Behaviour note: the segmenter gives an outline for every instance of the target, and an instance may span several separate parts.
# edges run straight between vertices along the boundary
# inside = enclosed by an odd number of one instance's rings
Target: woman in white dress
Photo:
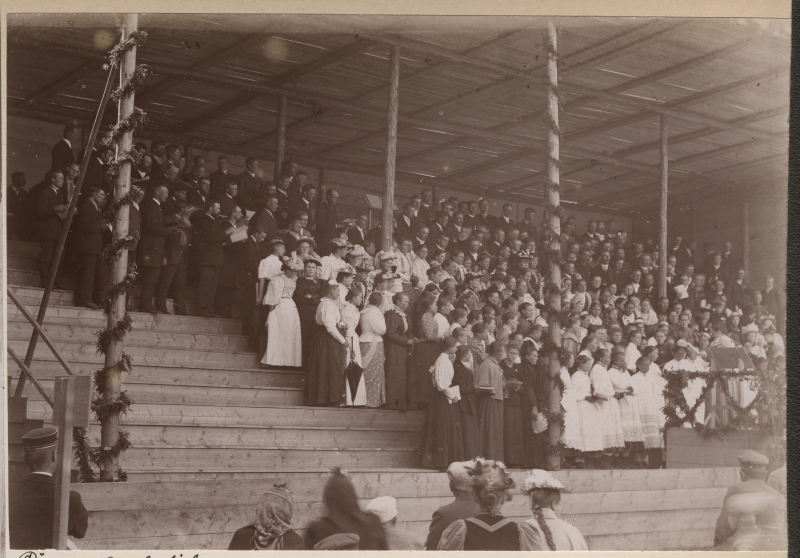
[[[635,461],[642,467],[646,467],[648,450],[661,449],[662,441],[663,414],[662,409],[664,405],[663,388],[660,374],[654,377],[651,366],[652,362],[649,356],[642,356],[637,362],[637,371],[630,379],[635,392],[635,398],[638,402],[645,451],[635,454]],[[651,355],[651,350],[645,352]],[[651,348],[657,352],[657,348]]]
[[[366,406],[373,408],[380,407],[386,403],[385,386],[385,356],[383,340],[383,336],[386,332],[386,324],[384,314],[379,308],[384,295],[374,291],[369,297],[367,306],[361,311],[360,320],[360,336],[362,360],[364,370],[363,375],[366,387]]]
[[[299,315],[293,297],[297,282],[297,273],[303,270],[305,263],[294,255],[285,261],[283,273],[275,277],[270,281],[263,302],[270,310],[267,322],[268,339],[266,351],[261,361],[261,365],[274,366],[300,367],[302,363],[302,338]]]
[[[625,443],[625,449],[621,456],[627,458],[632,454],[644,449],[643,440],[644,441],[637,397],[631,381],[631,376],[626,369],[625,358],[625,351],[614,349],[612,353],[611,366],[608,371],[615,391],[615,397],[619,402],[620,415]],[[633,464],[627,459],[620,459],[618,464],[619,468],[633,468]]]
[[[429,283],[428,272],[430,265],[427,261],[428,249],[424,244],[420,246],[413,252],[408,255],[411,262],[411,276],[417,278],[418,282],[417,286],[422,289]]]
[[[592,463],[603,451],[603,437],[600,423],[601,419],[594,403],[595,398],[592,394],[592,388],[589,374],[594,361],[589,351],[581,351],[576,360],[577,368],[571,378],[571,390],[575,403],[575,410],[580,427],[581,455],[575,459],[578,468],[584,468]]]
[[[560,378],[564,385],[561,400],[561,410],[564,415],[564,432],[562,436],[562,441],[566,449],[565,454],[566,457],[572,457],[571,461],[575,462],[580,459],[581,445],[581,436],[576,403],[572,390],[572,384],[570,375],[568,370],[575,361],[571,353],[565,351],[560,356],[561,364],[559,372]]]
[[[345,369],[353,359],[359,366],[363,366],[360,348],[360,339],[356,332],[360,319],[360,312],[357,308],[363,303],[361,290],[353,288],[347,292],[341,314],[342,320],[346,326],[345,337],[347,341],[346,352]],[[349,382],[345,381],[345,401],[344,406],[365,406],[367,401],[366,394],[366,387],[364,374],[362,374],[355,392],[351,388]]]
[[[596,399],[595,403],[599,417],[603,441],[603,447],[606,457],[601,460],[604,468],[610,468],[610,458],[619,454],[625,446],[618,400],[614,397],[615,393],[613,385],[607,369],[610,362],[611,351],[605,348],[601,348],[594,354],[595,362],[590,373],[590,378],[592,386],[592,392]]]

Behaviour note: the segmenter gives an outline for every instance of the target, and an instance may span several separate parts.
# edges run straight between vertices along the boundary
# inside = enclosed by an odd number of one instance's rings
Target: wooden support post
[[[668,199],[668,162],[667,139],[666,115],[662,113],[660,117],[660,192],[659,251],[658,271],[659,275],[658,280],[658,294],[659,298],[667,296],[667,236],[668,232],[667,227]]]
[[[400,61],[399,50],[398,46],[392,46],[390,53],[390,63],[389,92],[387,110],[387,122],[385,164],[385,179],[383,195],[381,227],[382,225],[381,250],[386,251],[392,249],[393,219],[396,161],[398,110],[399,82],[399,71]]]
[[[55,493],[53,527],[53,547],[57,550],[66,550],[68,538],[69,505],[70,489],[70,479],[72,463],[72,449],[73,415],[75,399],[75,382],[73,377],[56,377],[55,398],[57,404],[54,410],[54,419],[55,425],[58,429],[58,443],[56,455],[58,463],[54,480],[56,485]]]
[[[286,119],[287,96],[281,94],[278,98],[277,120],[276,129],[276,148],[275,157],[274,178],[276,179],[282,173],[285,153]]]
[[[123,347],[121,341],[113,341],[109,344],[105,357],[105,367],[109,368],[103,390],[103,401],[108,403],[119,400],[121,388],[121,373],[118,364],[122,358]],[[112,414],[101,425],[101,447],[114,447],[119,439],[119,415]],[[120,205],[113,220],[112,241],[116,242],[128,236],[129,230],[129,205]],[[109,277],[110,285],[123,281],[127,274],[128,249],[122,249],[111,262]],[[120,200],[130,191],[131,163],[121,163],[114,190],[114,200]],[[107,326],[110,331],[126,315],[126,293],[122,292],[112,303],[108,315]],[[120,84],[128,83],[133,75],[136,67],[136,57],[137,47],[135,46],[124,54],[120,68]],[[116,479],[118,467],[117,459],[106,459],[100,465],[100,481],[109,482]],[[123,21],[122,40],[127,40],[138,27],[138,14],[126,14]],[[119,101],[118,120],[122,121],[131,115],[134,109],[134,94]],[[127,153],[132,149],[133,132],[129,131],[122,135],[117,143],[117,156]]]
[[[546,210],[552,235],[549,247],[553,254],[549,259],[548,277],[552,288],[546,289],[548,316],[548,335],[553,347],[561,347],[561,325],[560,321],[561,301],[560,289],[561,283],[560,252],[560,195],[559,191],[560,175],[558,164],[560,157],[559,131],[553,128],[553,124],[558,127],[559,108],[556,90],[558,84],[557,33],[553,22],[548,20],[546,41],[549,45],[547,65],[547,112],[548,120],[551,124],[548,130],[546,169],[546,194],[548,202],[554,209]],[[550,446],[547,457],[548,470],[560,470],[560,455],[559,446],[561,435],[561,428],[556,420],[550,420],[548,431]],[[555,359],[551,358],[549,363],[550,395],[548,406],[551,413],[561,413],[561,391],[556,380],[560,370],[560,363]]]
[[[749,281],[751,281],[750,270],[749,266],[750,260],[750,246],[749,199],[748,191],[746,190],[744,194],[743,211],[742,219],[743,225],[742,250],[742,266]]]

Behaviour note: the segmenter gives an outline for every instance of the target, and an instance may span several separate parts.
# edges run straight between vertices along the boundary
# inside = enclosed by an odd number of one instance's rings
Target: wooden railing
[[[56,247],[52,263],[49,277],[40,279],[47,282],[40,304],[36,320],[23,308],[9,291],[8,295],[23,312],[34,327],[25,358],[23,363],[13,356],[13,351],[9,348],[9,353],[15,361],[24,364],[25,370],[29,370],[36,348],[39,336],[45,337],[41,328],[45,317],[51,293],[53,289],[70,226],[75,213],[80,193],[92,155],[97,136],[106,108],[114,80],[115,72],[111,66],[104,90],[81,163],[80,172],[70,202],[69,208],[63,223],[61,236]],[[24,390],[26,378],[34,378],[29,372],[20,375],[13,397],[21,397]],[[68,369],[66,364],[52,345],[46,340],[49,346],[62,364]]]

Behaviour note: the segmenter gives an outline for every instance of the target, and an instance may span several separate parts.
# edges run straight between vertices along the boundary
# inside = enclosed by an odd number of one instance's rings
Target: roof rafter
[[[79,67],[53,82],[44,88],[29,96],[25,101],[32,103],[43,102],[56,95],[60,92],[102,68],[101,64],[97,61],[91,60],[83,63]]]

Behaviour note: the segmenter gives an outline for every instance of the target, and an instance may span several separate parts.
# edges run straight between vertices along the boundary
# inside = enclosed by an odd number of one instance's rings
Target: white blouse
[[[614,387],[608,371],[603,364],[598,362],[594,364],[593,368],[591,369],[590,376],[593,392],[593,394],[609,399],[613,397],[615,393]]]
[[[335,280],[339,272],[347,265],[345,261],[333,255],[322,257],[321,261],[321,265],[318,271],[318,278],[324,281]]]
[[[345,339],[337,328],[337,324],[341,321],[341,314],[337,306],[337,302],[324,296],[318,305],[315,317],[316,323],[325,327],[329,334],[342,344],[345,344]]]
[[[271,279],[281,274],[282,263],[279,257],[274,254],[260,261],[258,271],[258,279]]]
[[[446,317],[440,313],[437,312],[434,316],[434,319],[438,327],[438,333],[437,335],[438,339],[443,339],[447,334],[450,328],[450,324]]]
[[[384,314],[375,306],[369,305],[361,311],[360,322],[361,333],[358,339],[362,342],[369,343],[384,341],[382,336],[386,333],[386,324]]]
[[[296,277],[291,279],[282,273],[273,278],[268,285],[267,292],[263,300],[263,304],[269,306],[277,306],[284,298],[291,299],[295,289],[297,280]]]
[[[419,279],[418,288],[424,288],[429,281],[427,272],[430,268],[430,264],[425,260],[415,254],[412,262],[411,263],[411,275],[415,276]]]
[[[437,390],[444,393],[447,397],[449,404],[460,400],[460,388],[456,386],[451,387],[454,374],[454,366],[448,354],[441,353],[435,362],[431,370],[433,384]]]

